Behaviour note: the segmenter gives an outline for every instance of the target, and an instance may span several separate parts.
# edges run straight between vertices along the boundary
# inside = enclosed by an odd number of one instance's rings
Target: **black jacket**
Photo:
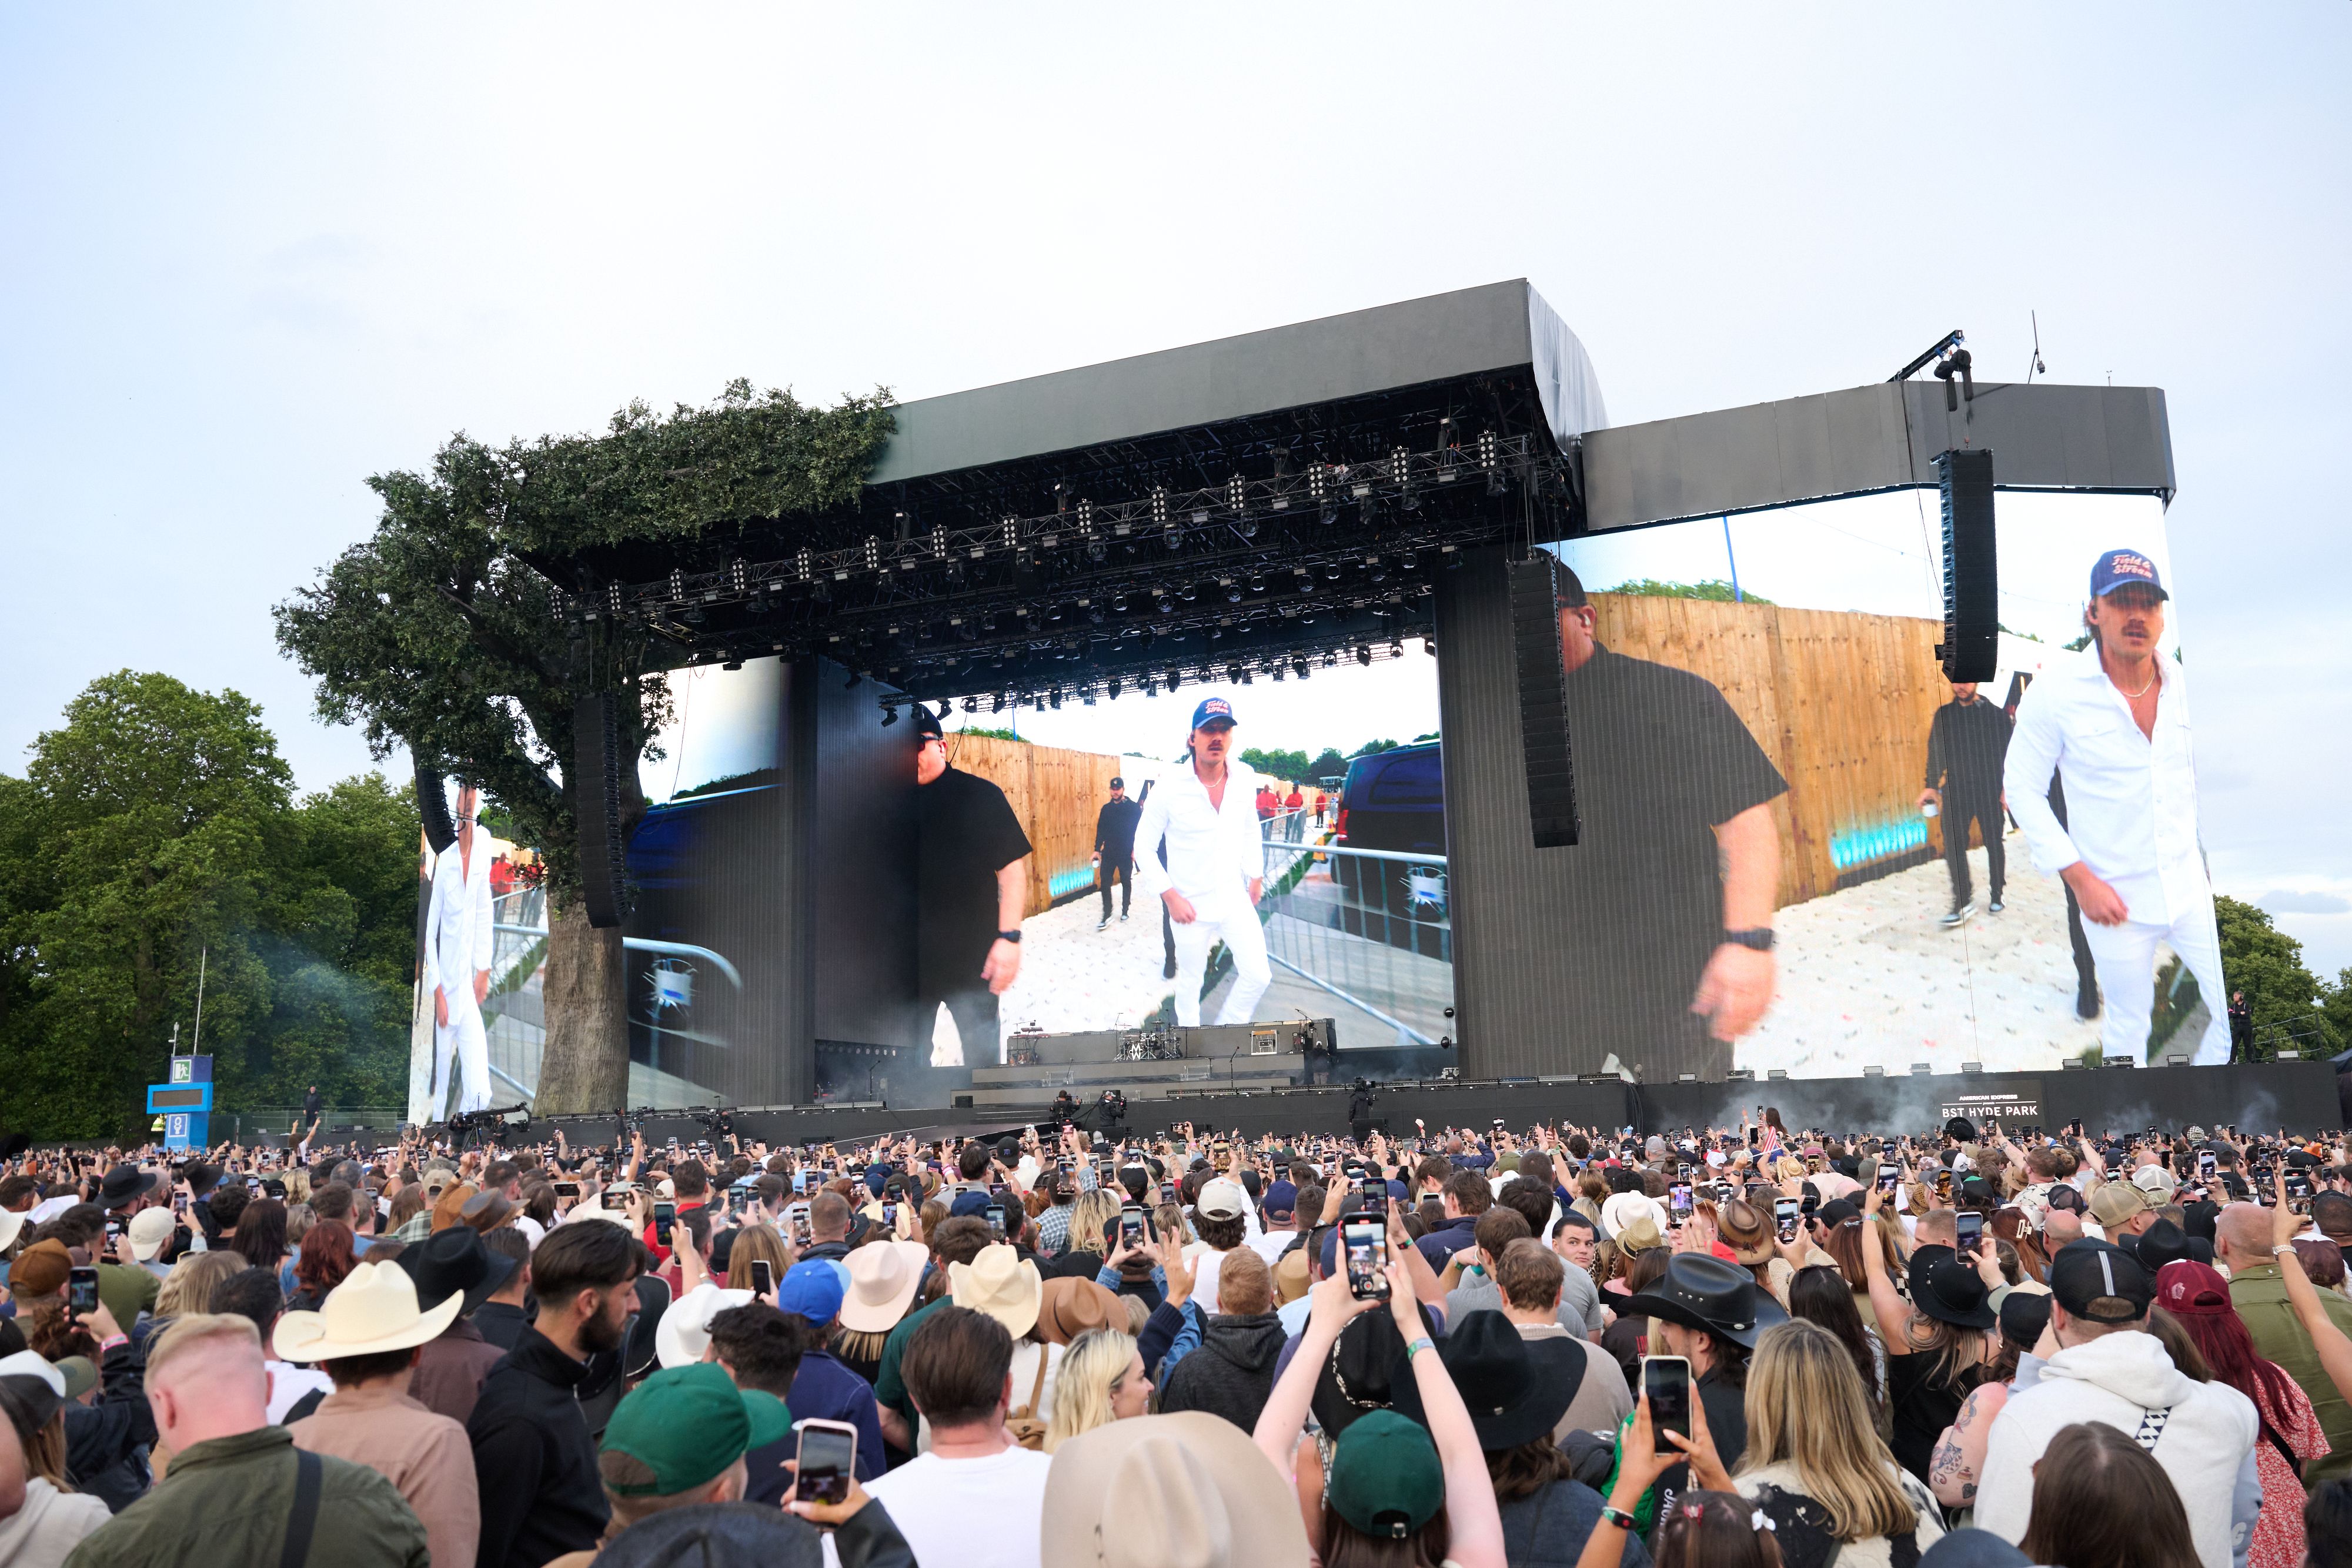
[[[529,1325],[529,1319],[523,1308],[510,1303],[488,1301],[470,1315],[476,1328],[485,1341],[509,1352],[514,1348],[522,1330]]]
[[[1162,1394],[1162,1412],[1198,1410],[1220,1416],[1246,1432],[1252,1432],[1273,1388],[1276,1364],[1287,1337],[1276,1312],[1245,1316],[1223,1314],[1207,1318],[1200,1346],[1182,1358],[1168,1375]]]
[[[1991,800],[2000,794],[2005,751],[2013,727],[2004,710],[1980,697],[1966,705],[1952,701],[1938,707],[1931,722],[1925,784],[1938,789],[1956,800]]]
[[[108,1351],[102,1359],[102,1389],[89,1406],[69,1401],[64,1405],[68,1474],[78,1490],[98,1497],[118,1514],[148,1492],[151,1478],[146,1456],[157,1437],[152,1415],[143,1391],[144,1351],[127,1343]]]
[[[593,1441],[573,1390],[588,1372],[535,1329],[526,1327],[511,1351],[490,1369],[467,1424],[481,1499],[478,1568],[537,1568],[555,1556],[596,1546],[609,1518]]]

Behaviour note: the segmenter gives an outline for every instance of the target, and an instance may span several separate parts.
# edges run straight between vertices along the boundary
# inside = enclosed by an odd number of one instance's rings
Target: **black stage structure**
[[[880,999],[908,987],[906,899],[847,875],[849,841],[861,868],[910,860],[893,800],[900,716],[914,698],[982,715],[1225,681],[1307,679],[1345,659],[1369,664],[1424,638],[1438,655],[1461,1077],[1590,1073],[1613,1050],[1654,1084],[1722,1076],[1729,1054],[1579,1036],[1576,998],[1544,956],[1570,940],[1556,867],[1574,852],[1573,737],[1537,732],[1546,714],[1542,653],[1513,622],[1513,567],[1545,559],[1536,547],[1583,535],[1907,487],[1951,486],[1943,454],[1971,451],[1988,550],[1992,486],[2171,497],[2174,480],[2163,392],[2138,388],[1938,383],[1906,380],[1633,426],[1609,426],[1596,374],[1580,343],[1528,283],[1514,280],[909,403],[856,505],[817,517],[744,518],[727,537],[539,560],[584,638],[644,630],[674,668],[780,658],[787,669],[781,767],[786,831],[761,872],[785,891],[773,927],[785,977],[755,1013],[776,1059],[744,1101],[809,1102],[819,1051],[870,1051]],[[1948,588],[1948,643],[1974,634]]]

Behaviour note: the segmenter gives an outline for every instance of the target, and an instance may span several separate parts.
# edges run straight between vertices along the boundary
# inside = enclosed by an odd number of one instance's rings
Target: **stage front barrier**
[[[1263,1016],[1336,1014],[1339,1048],[1431,1047],[1451,1037],[1454,989],[1445,856],[1346,848],[1325,841],[1328,832],[1309,828],[1291,838],[1299,813],[1286,813],[1271,821],[1264,851],[1265,881],[1260,908],[1276,981],[1256,1009]]]

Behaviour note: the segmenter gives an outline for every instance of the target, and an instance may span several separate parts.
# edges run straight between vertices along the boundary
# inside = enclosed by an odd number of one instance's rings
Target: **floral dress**
[[[2270,1395],[2268,1384],[2257,1380],[2257,1406],[2265,1429],[2253,1447],[2263,1500],[2250,1546],[2247,1568],[2301,1568],[2306,1546],[2303,1520],[2305,1486],[2271,1435],[2274,1433],[2305,1466],[2331,1451],[2306,1393],[2290,1381],[2285,1383],[2290,1397],[2283,1409]]]

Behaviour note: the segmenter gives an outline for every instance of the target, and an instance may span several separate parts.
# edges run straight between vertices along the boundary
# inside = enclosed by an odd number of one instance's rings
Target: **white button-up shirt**
[[[2199,843],[2189,710],[2183,667],[2163,654],[2153,661],[2161,685],[2152,736],[2143,736],[2124,695],[2106,676],[2095,645],[2051,666],[2023,695],[2006,756],[2004,779],[2008,808],[2024,832],[2036,866],[2053,874],[2080,861],[2117,893],[2133,921],[2167,925],[2210,899],[2210,888]],[[2069,822],[2062,827],[2047,800],[2053,770],[2063,781]]]
[[[452,998],[471,1005],[473,975],[491,967],[494,949],[494,922],[490,872],[493,851],[490,836],[477,828],[472,843],[470,876],[467,874],[460,843],[454,841],[436,858],[425,942],[425,985],[444,988]]]
[[[1222,805],[1214,805],[1189,760],[1173,765],[1155,780],[1141,813],[1135,838],[1136,877],[1139,890],[1155,899],[1171,885],[1206,915],[1226,910],[1233,896],[1247,905],[1247,883],[1264,876],[1263,830],[1255,807],[1258,779],[1253,769],[1229,758]],[[1163,833],[1167,839],[1168,862],[1163,873],[1155,851]]]

